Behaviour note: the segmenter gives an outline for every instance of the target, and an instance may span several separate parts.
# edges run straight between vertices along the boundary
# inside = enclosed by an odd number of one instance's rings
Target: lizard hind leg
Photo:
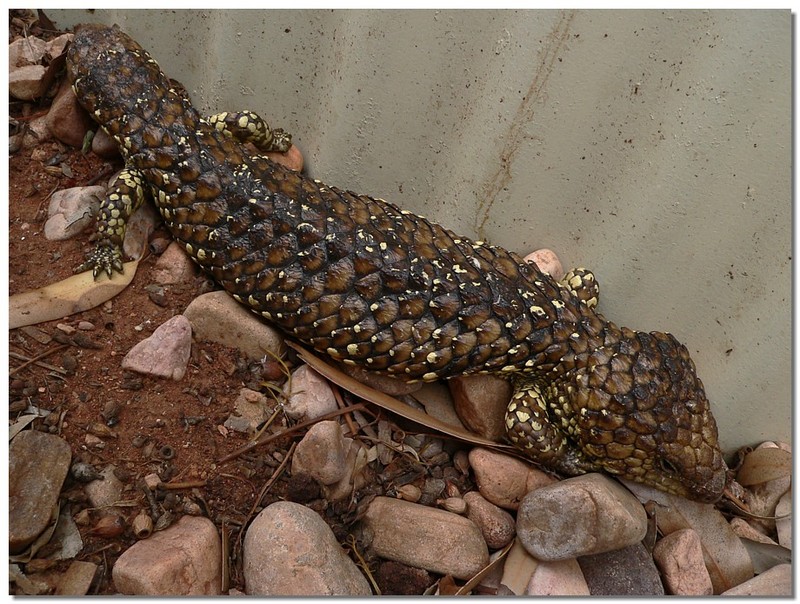
[[[600,469],[588,460],[570,441],[566,433],[555,423],[551,420],[548,401],[540,386],[532,382],[520,381],[516,385],[514,394],[508,406],[505,419],[507,438],[528,457],[543,466],[559,473],[573,476]]]

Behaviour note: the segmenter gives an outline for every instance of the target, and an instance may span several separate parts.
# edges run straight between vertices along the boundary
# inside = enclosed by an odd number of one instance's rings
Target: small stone
[[[156,473],[151,473],[144,476],[144,481],[147,487],[151,490],[155,490],[162,482],[160,476]]]
[[[504,509],[517,510],[523,498],[531,491],[557,481],[545,473],[530,466],[517,458],[478,447],[471,450],[469,454],[469,461],[474,471],[476,481],[480,492],[487,500]]]
[[[157,328],[152,335],[135,345],[124,358],[121,364],[122,368],[144,374],[180,380],[185,375],[191,351],[192,331],[192,326],[184,315],[176,315]]]
[[[88,129],[97,127],[88,114],[79,103],[72,89],[69,81],[65,79],[47,114],[47,124],[50,131],[59,141],[74,147],[82,147],[84,138]]]
[[[525,591],[525,595],[532,596],[590,596],[590,591],[577,560],[572,559],[557,561],[543,561],[539,563],[533,573]]]
[[[264,394],[243,387],[234,403],[234,412],[224,424],[226,428],[233,429],[240,432],[253,433],[257,430],[258,426],[267,420],[271,414],[267,398]]]
[[[247,310],[224,291],[215,291],[197,297],[186,309],[183,314],[191,321],[196,340],[215,342],[238,350],[253,360],[261,359],[268,351],[279,357],[283,353],[285,346],[283,338],[277,330],[260,320],[251,312]]]
[[[478,526],[489,548],[493,550],[505,547],[515,537],[515,520],[508,512],[486,500],[479,492],[473,491],[464,495],[463,499],[468,505],[467,517]]]
[[[80,330],[87,331],[91,331],[95,329],[95,325],[88,321],[82,320],[78,322],[77,327]]]
[[[488,550],[478,527],[471,520],[449,512],[397,499],[378,496],[371,502],[362,520],[362,526],[369,549],[378,556],[441,574],[450,574],[457,579],[469,579],[489,563]]]
[[[721,593],[724,596],[749,596],[772,597],[791,597],[793,594],[792,581],[793,583],[792,564],[782,564],[773,567],[755,577]]]
[[[185,516],[168,528],[155,533],[149,538],[136,542],[119,557],[113,568],[113,581],[118,592],[124,594],[154,596],[219,595],[221,586],[221,543],[214,523],[205,517]]]
[[[68,335],[74,334],[77,330],[69,324],[59,323],[55,326],[58,330]]]
[[[524,257],[524,261],[535,264],[539,270],[549,275],[557,281],[561,281],[565,274],[562,264],[556,253],[550,249],[542,248],[531,253]]]
[[[653,551],[653,557],[662,574],[668,594],[683,596],[708,596],[713,594],[713,586],[704,562],[702,546],[699,535],[693,529],[680,529],[665,536],[657,542]]]
[[[468,430],[485,438],[500,442],[506,433],[505,420],[505,413],[511,398],[512,388],[510,382],[491,375],[469,375],[454,377],[447,382],[452,396],[456,413],[464,425]]]
[[[578,562],[592,596],[664,596],[664,591],[660,576],[651,556],[642,543],[637,543],[614,551],[579,557]]]
[[[541,560],[560,560],[615,550],[640,542],[644,538],[647,528],[647,515],[637,499],[615,481],[601,474],[592,473],[567,479],[538,489],[525,496],[519,508],[517,519],[517,535],[524,547],[535,557]]]
[[[398,497],[404,500],[414,503],[418,502],[422,494],[421,489],[417,486],[413,484],[407,484],[401,486],[397,488],[397,493]]]
[[[42,80],[46,71],[46,67],[39,65],[26,65],[15,69],[9,73],[9,78],[8,83],[10,95],[17,99],[24,100],[32,100],[40,94],[40,89]]]
[[[28,122],[28,128],[23,137],[22,142],[24,149],[29,149],[33,148],[35,151],[41,143],[52,140],[53,137],[47,125],[46,115],[42,115],[34,118]]]
[[[94,186],[92,187],[76,187],[56,191],[50,199],[50,205],[47,212],[49,217],[44,224],[44,236],[51,241],[61,241],[75,236],[94,223],[102,199],[105,194],[105,188]]]
[[[298,444],[292,460],[292,474],[308,474],[323,485],[330,485],[336,483],[343,477],[346,471],[345,462],[348,448],[350,439],[345,439],[342,434],[342,429],[336,420],[329,420],[317,423],[311,427],[303,438]]]
[[[105,467],[101,473],[102,479],[93,481],[87,484],[84,489],[89,500],[93,507],[98,508],[103,508],[108,507],[122,500],[122,492],[124,485],[116,476],[114,472],[116,466],[110,465]]]
[[[177,242],[173,241],[158,259],[155,264],[153,270],[152,277],[155,283],[165,285],[188,282],[193,276],[197,274],[198,268],[186,252],[184,247]]]
[[[55,595],[68,596],[83,596],[87,594],[98,568],[96,564],[90,562],[76,561],[72,562],[67,570],[60,579]]]
[[[59,437],[32,430],[24,430],[12,439],[9,448],[9,468],[8,472],[9,503],[8,514],[9,548],[11,553],[18,553],[23,550],[39,536],[50,523],[61,488],[70,467],[71,451],[69,444]]]
[[[339,409],[332,390],[326,379],[307,365],[302,365],[292,372],[292,376],[284,387],[284,393],[288,400],[284,406],[284,410],[288,418],[303,421],[314,419]]]
[[[372,593],[368,583],[355,564],[344,552],[330,528],[316,512],[299,504],[284,501],[271,504],[259,513],[247,529],[243,547],[243,571],[247,595],[274,596],[366,596]]]

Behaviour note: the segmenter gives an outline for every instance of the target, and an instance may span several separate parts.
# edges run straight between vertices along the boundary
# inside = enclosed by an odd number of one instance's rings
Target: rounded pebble
[[[554,483],[555,479],[515,457],[478,447],[471,450],[469,454],[469,461],[474,471],[476,481],[480,492],[487,500],[504,509],[516,510],[527,493],[543,486]]]
[[[644,538],[647,528],[647,516],[640,502],[626,489],[611,479],[601,474],[592,473],[564,480],[554,484],[542,487],[526,495],[519,508],[517,519],[517,535],[524,547],[535,557],[541,560],[560,560],[615,550],[640,542]]]
[[[304,364],[293,371],[291,378],[284,387],[284,393],[288,399],[284,407],[284,411],[289,418],[302,421],[314,419],[334,411],[338,408],[332,389],[325,378],[308,366]]]
[[[467,516],[480,528],[485,541],[490,549],[499,549],[505,547],[514,537],[516,533],[514,518],[508,512],[486,500],[479,492],[473,491],[464,495],[463,499],[468,505]]]
[[[443,510],[412,503],[402,500],[379,496],[372,501],[362,519],[362,526],[369,549],[378,556],[441,574],[449,574],[458,579],[468,579],[488,564],[489,558],[487,546],[478,527],[469,519]]]
[[[682,529],[665,536],[656,543],[653,552],[653,557],[662,574],[667,592],[673,595],[686,596],[708,596],[713,594],[713,587],[710,576],[705,566],[701,541],[699,536],[693,529]]]
[[[362,575],[353,561],[345,554],[328,525],[316,512],[302,505],[290,502],[276,502],[263,509],[247,529],[243,547],[245,590],[248,595],[275,596],[320,596],[327,595],[350,596],[366,596],[372,593],[366,578]]]
[[[542,248],[529,254],[524,257],[524,261],[535,264],[539,270],[549,275],[557,281],[561,281],[565,274],[562,264],[556,253],[550,249]]]
[[[337,421],[333,420],[319,422],[313,425],[298,444],[292,459],[292,474],[307,474],[322,484],[329,485],[336,483],[343,477],[347,469],[345,463],[350,440],[343,437],[341,428]]]

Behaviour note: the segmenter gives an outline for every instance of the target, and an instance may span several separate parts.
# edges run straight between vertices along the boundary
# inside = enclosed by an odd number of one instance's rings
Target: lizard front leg
[[[123,169],[115,180],[102,202],[98,213],[96,232],[98,238],[94,250],[87,255],[87,260],[75,269],[76,273],[91,269],[94,279],[103,271],[111,278],[114,271],[123,273],[122,248],[127,222],[145,200],[144,176],[135,169]]]

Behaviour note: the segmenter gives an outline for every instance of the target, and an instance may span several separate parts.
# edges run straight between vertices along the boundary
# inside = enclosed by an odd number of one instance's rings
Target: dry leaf
[[[361,398],[384,408],[392,412],[430,428],[472,444],[491,448],[503,451],[514,450],[511,446],[502,444],[486,439],[454,426],[441,421],[400,401],[393,397],[364,385],[353,378],[333,367],[295,343],[287,340],[287,345],[295,349],[301,359],[317,372],[335,384]]]
[[[93,308],[114,297],[129,285],[136,272],[138,261],[124,263],[124,274],[115,273],[113,279],[109,279],[103,274],[95,281],[90,270],[67,278],[59,282],[37,289],[11,296],[9,300],[9,329],[40,323],[60,318]]]

